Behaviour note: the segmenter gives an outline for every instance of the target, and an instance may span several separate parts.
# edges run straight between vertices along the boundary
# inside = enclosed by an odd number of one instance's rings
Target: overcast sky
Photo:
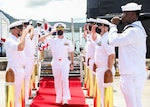
[[[54,21],[65,21],[70,22],[72,17],[74,20],[74,22],[85,22],[86,18],[86,1],[88,0],[1,0],[0,3],[0,9],[13,17],[19,19],[30,19],[39,20],[43,20],[44,17],[48,22]]]

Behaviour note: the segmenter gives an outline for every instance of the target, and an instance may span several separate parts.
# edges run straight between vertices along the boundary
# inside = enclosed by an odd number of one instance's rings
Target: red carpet
[[[44,78],[40,81],[40,85],[39,89],[37,93],[37,96],[33,99],[33,103],[29,106],[32,107],[62,107],[62,105],[56,105],[55,102],[55,95],[56,97],[54,87],[54,82],[52,77],[49,78]],[[85,98],[83,92],[81,88],[81,84],[80,80],[76,77],[71,77],[69,81],[70,85],[71,97],[73,98],[69,101],[69,105],[68,103],[67,107],[87,107],[89,106],[85,104]]]

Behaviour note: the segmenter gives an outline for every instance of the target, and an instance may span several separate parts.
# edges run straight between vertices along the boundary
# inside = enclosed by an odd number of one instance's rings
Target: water
[[[79,52],[80,48],[80,33],[79,32],[75,32],[74,35],[74,41],[75,49],[77,50],[74,50]],[[72,40],[72,33],[70,32],[66,32],[64,33],[65,37],[70,38],[68,39]],[[84,38],[82,37],[82,46],[81,47],[84,47],[85,46],[85,42],[86,42]],[[83,32],[82,35],[83,36]]]

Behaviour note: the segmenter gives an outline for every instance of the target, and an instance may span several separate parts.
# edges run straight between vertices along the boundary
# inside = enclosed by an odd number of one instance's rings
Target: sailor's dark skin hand
[[[89,62],[90,58],[88,58],[87,62],[87,66],[89,66]]]
[[[96,72],[96,69],[97,67],[95,63],[93,65],[93,71]]]
[[[117,25],[119,25],[120,21],[120,18],[118,17],[114,17],[111,19],[111,23]]]
[[[104,74],[104,83],[106,83],[113,82],[113,75],[111,70],[109,69],[107,69]]]

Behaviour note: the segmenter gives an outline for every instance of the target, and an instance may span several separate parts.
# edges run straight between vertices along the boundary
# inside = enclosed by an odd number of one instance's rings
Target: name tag
[[[64,43],[65,47],[66,46],[70,45],[68,43]]]
[[[97,45],[100,46],[101,46],[101,41],[97,42]]]

